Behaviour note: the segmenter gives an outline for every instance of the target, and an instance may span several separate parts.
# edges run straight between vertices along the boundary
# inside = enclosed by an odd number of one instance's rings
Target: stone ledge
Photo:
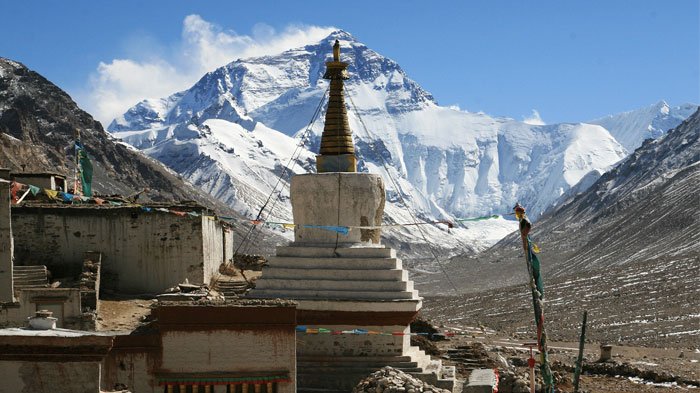
[[[323,300],[379,300],[408,300],[415,299],[415,291],[344,291],[324,290],[302,289],[255,289],[254,293],[250,293],[252,297],[261,298],[282,298],[298,300],[303,300],[308,299],[312,300],[316,299]]]
[[[391,248],[382,245],[362,244],[362,247],[348,247],[348,245],[336,247],[330,246],[326,244],[322,245],[314,246],[308,244],[304,245],[300,245],[292,242],[289,246],[277,246],[276,253],[278,257],[297,257],[320,258],[333,258],[337,257],[352,258],[396,258],[396,252]]]
[[[412,281],[385,281],[349,280],[341,278],[334,280],[286,279],[268,277],[257,284],[256,290],[303,290],[323,292],[330,291],[354,292],[363,293],[367,292],[398,293],[409,292],[414,289]],[[404,298],[404,295],[398,295],[398,298]]]
[[[402,269],[402,264],[400,259],[394,258],[354,258],[312,257],[288,257],[272,256],[268,258],[269,267],[290,268],[327,269],[348,270],[391,270]]]
[[[347,269],[316,269],[279,267],[278,266],[265,268],[265,279],[297,279],[320,280],[333,280],[339,277],[351,280],[378,281],[408,281],[408,271],[401,269],[397,269],[379,270],[375,269],[369,270]]]

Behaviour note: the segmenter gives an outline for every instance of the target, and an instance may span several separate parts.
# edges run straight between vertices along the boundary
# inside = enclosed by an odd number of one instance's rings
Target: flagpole
[[[544,393],[554,393],[554,384],[551,370],[548,360],[547,335],[544,326],[544,312],[543,308],[544,292],[540,269],[539,260],[532,250],[533,246],[529,239],[529,235],[532,225],[525,212],[525,210],[518,202],[514,208],[515,215],[519,222],[519,226],[528,272],[533,303],[537,333],[537,339],[538,349],[540,353],[540,369],[544,385]]]

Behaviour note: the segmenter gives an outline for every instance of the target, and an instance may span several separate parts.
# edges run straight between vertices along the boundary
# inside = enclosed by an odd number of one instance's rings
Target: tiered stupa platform
[[[386,365],[402,369],[431,384],[452,390],[454,386],[454,367],[443,367],[440,360],[433,360],[418,348],[410,345],[410,324],[420,309],[422,302],[394,250],[380,244],[380,232],[385,201],[385,190],[381,176],[356,172],[356,161],[344,98],[343,80],[348,78],[346,70],[347,63],[340,62],[339,44],[337,40],[333,49],[334,60],[327,63],[326,79],[330,79],[329,101],[317,164],[318,174],[297,175],[292,178],[290,191],[295,227],[295,241],[289,245],[279,247],[249,297],[292,299],[297,301],[297,325],[304,326],[297,334],[297,390],[302,392],[321,391],[348,392],[364,377]]]

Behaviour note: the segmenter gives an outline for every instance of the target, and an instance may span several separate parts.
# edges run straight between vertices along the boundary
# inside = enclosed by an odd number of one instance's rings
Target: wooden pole
[[[538,287],[538,283],[541,283],[539,261],[536,269],[532,264],[537,258],[533,252],[529,237],[530,230],[532,225],[525,213],[525,209],[518,203],[514,208],[515,215],[519,222],[519,228],[527,266],[533,303],[537,332],[537,339],[538,349],[540,353],[540,366],[544,387],[544,393],[554,393],[554,386],[552,374],[548,359],[547,336],[544,325],[544,317],[543,302],[544,298],[543,289]]]
[[[574,393],[579,393],[579,382],[580,376],[582,369],[582,365],[585,339],[587,318],[587,310],[585,310],[583,314],[583,320],[581,330],[580,340],[579,345],[579,350],[575,370],[574,377],[573,381]]]

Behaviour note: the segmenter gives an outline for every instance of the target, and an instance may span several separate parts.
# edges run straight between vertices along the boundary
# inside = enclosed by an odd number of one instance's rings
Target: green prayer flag
[[[31,185],[28,185],[29,189],[33,196],[35,196],[42,190],[39,187]]]
[[[81,180],[83,195],[90,197],[92,196],[92,187],[93,167],[91,162],[86,152],[83,148],[79,148],[78,152],[80,171]]]
[[[535,281],[536,287],[540,294],[540,298],[544,298],[544,289],[543,280],[541,274],[541,265],[539,260],[537,256],[533,250],[533,244],[530,238],[528,236],[528,251],[530,258],[532,270],[533,277]]]

